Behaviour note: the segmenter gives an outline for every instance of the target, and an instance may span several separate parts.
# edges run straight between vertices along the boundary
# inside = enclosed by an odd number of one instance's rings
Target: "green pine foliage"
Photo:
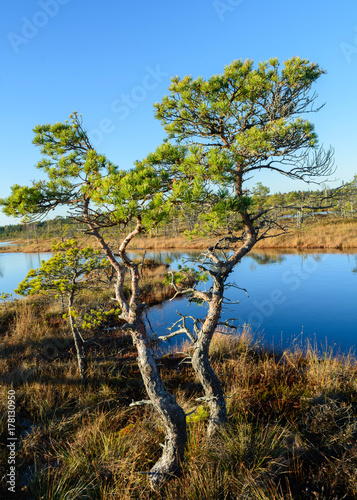
[[[40,268],[30,270],[27,276],[18,286],[15,292],[21,295],[31,295],[40,293],[57,295],[61,293],[66,294],[76,293],[96,284],[94,272],[108,269],[108,263],[99,252],[94,250],[90,247],[81,249],[75,239],[63,243],[59,243],[53,246],[54,256],[47,260],[42,260]]]

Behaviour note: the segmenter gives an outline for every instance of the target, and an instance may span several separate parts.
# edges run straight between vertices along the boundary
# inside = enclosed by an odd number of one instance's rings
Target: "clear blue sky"
[[[0,36],[1,59],[0,84],[2,97],[0,198],[9,195],[12,183],[27,184],[44,175],[34,167],[40,158],[38,149],[32,145],[33,127],[37,124],[64,121],[74,109],[83,115],[85,127],[89,130],[97,149],[122,168],[130,167],[134,160],[143,158],[159,144],[164,136],[160,123],[154,119],[152,105],[166,94],[172,76],[189,74],[206,77],[222,72],[224,66],[235,59],[253,59],[259,61],[277,56],[281,61],[298,55],[317,63],[328,72],[316,84],[320,104],[327,104],[318,114],[311,116],[322,144],[335,147],[337,168],[336,177],[347,182],[357,171],[355,147],[357,141],[356,130],[357,108],[356,90],[357,74],[357,4],[355,0],[321,0],[293,2],[282,0],[183,0],[179,2],[161,1],[156,2],[108,0],[17,0],[3,5]],[[269,186],[272,191],[301,189],[300,185],[276,176],[255,178]],[[14,222],[0,214],[0,225]]]

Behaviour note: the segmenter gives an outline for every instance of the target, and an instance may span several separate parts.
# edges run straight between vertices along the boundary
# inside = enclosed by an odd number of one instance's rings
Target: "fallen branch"
[[[152,404],[151,400],[142,400],[140,401],[134,402],[133,400],[133,402],[129,404],[129,407],[141,406]]]

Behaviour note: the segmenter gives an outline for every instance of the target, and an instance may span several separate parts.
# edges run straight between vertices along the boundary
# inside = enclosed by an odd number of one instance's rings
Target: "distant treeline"
[[[59,237],[65,239],[77,236],[81,226],[80,224],[74,224],[68,219],[64,217],[56,217],[54,219],[36,222],[16,224],[11,224],[0,227],[0,239],[32,239],[57,238]]]
[[[274,210],[274,217],[296,217],[299,222],[303,220],[307,211],[307,207],[319,207],[317,211],[311,210],[314,215],[318,214],[344,218],[357,216],[357,174],[352,181],[337,188],[332,188],[325,187],[319,190],[297,191],[270,194],[269,188],[258,182],[247,195],[258,211],[269,209]],[[69,218],[57,216],[53,219],[29,223],[11,224],[0,227],[0,239],[20,239],[35,240],[53,238],[67,239],[83,235],[86,228],[84,224],[74,222]],[[152,229],[150,236],[177,237],[186,230],[194,231],[196,225],[198,213],[194,210],[190,211],[186,209],[184,212],[179,211],[174,215],[170,224]],[[108,233],[112,232],[113,239],[117,236],[118,229],[107,228]],[[232,215],[228,211],[225,223],[228,225]]]

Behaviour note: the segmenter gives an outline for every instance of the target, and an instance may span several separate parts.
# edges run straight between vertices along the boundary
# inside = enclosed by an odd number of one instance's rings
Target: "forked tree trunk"
[[[221,384],[210,364],[209,357],[209,350],[212,338],[217,328],[221,314],[223,298],[225,287],[225,281],[242,257],[248,253],[255,244],[256,240],[256,233],[247,215],[245,222],[247,230],[247,236],[242,246],[233,253],[226,263],[220,261],[212,248],[207,251],[215,267],[215,271],[210,272],[213,279],[212,293],[199,292],[195,292],[196,296],[204,300],[209,306],[208,312],[200,330],[198,331],[193,354],[191,358],[193,367],[202,385],[205,395],[205,399],[210,407],[210,416],[207,431],[207,435],[212,436],[227,420],[227,412],[223,389]]]
[[[176,401],[174,396],[167,391],[158,372],[153,352],[147,335],[145,326],[141,319],[142,309],[140,302],[139,274],[138,266],[134,264],[126,254],[126,247],[133,237],[141,231],[141,224],[138,220],[136,228],[124,238],[119,248],[119,255],[124,265],[117,262],[111,250],[97,230],[91,226],[93,234],[97,239],[117,275],[115,290],[116,298],[121,308],[121,318],[126,322],[126,328],[130,332],[138,353],[137,362],[148,396],[154,408],[160,416],[164,427],[165,437],[162,456],[149,472],[149,480],[151,488],[157,491],[167,480],[176,476],[181,471],[181,463],[184,457],[184,450],[187,438],[186,429],[186,417],[183,410]],[[124,266],[131,271],[131,295],[130,300],[126,299],[124,292]]]
[[[144,325],[141,321],[137,321],[133,326],[136,328],[132,330],[133,341],[137,349],[138,355],[137,361],[147,393],[153,406],[160,416],[164,425],[165,437],[162,456],[149,472],[149,481],[152,489],[158,490],[163,483],[179,474],[181,470],[181,463],[184,457],[184,450],[186,442],[186,417],[183,410],[176,401],[174,396],[169,393],[165,388],[157,368],[151,347],[146,336],[146,330]]]

